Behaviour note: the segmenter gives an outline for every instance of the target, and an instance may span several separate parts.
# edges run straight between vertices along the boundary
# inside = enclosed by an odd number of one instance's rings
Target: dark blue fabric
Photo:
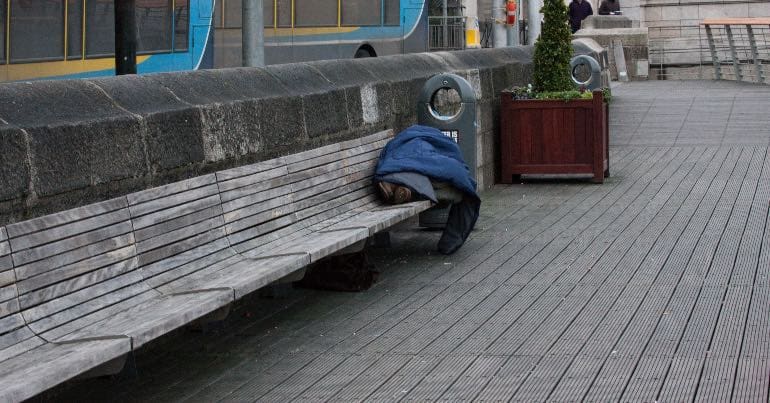
[[[476,200],[480,200],[476,190],[476,183],[462,157],[461,151],[455,142],[435,128],[424,126],[414,125],[400,133],[386,145],[381,153],[375,172],[375,181],[381,181],[385,175],[401,172],[415,172],[436,180],[449,183],[456,188]]]

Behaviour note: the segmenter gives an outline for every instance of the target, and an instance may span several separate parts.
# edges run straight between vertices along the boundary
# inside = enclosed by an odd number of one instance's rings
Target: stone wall
[[[498,163],[496,141],[500,90],[515,85],[523,85],[531,81],[531,48],[506,48],[309,63],[252,68],[213,70],[89,80],[23,82],[0,85],[0,225],[27,219],[226,168],[263,160],[391,128],[398,131],[416,122],[416,102],[424,82],[436,73],[453,72],[470,80],[477,94],[479,164],[477,170],[481,189],[493,185]]]

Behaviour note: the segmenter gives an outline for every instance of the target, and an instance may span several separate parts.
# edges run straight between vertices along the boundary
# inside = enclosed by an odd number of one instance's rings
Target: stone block
[[[287,91],[279,81],[265,70],[256,68],[238,68],[234,69],[223,69],[157,74],[146,76],[146,79],[157,85],[165,87],[181,100],[192,105],[207,105],[215,103],[224,103],[233,101],[285,95]]]
[[[183,102],[168,89],[145,76],[129,75],[89,80],[94,85],[100,88],[114,102],[132,113],[144,115],[156,113],[163,111],[187,108],[190,104]]]
[[[211,105],[200,108],[203,126],[200,130],[201,161],[209,163],[226,161],[251,160],[263,155],[275,156],[281,152],[286,152],[307,141],[308,137],[305,132],[301,98],[293,97],[281,97],[273,99],[263,99]]]
[[[196,163],[201,163],[205,160],[201,134],[203,126],[202,115],[198,108],[189,107],[185,109],[154,113],[145,117],[147,153],[149,163],[153,172],[177,168]]]
[[[337,133],[349,130],[347,113],[348,114],[345,89],[338,89],[325,92],[321,94],[310,94],[302,97],[303,107],[303,115],[307,134],[310,138]]]
[[[313,67],[327,80],[337,86],[357,86],[364,85],[376,80],[377,78],[361,65],[358,60],[329,60],[313,63]]]
[[[24,132],[17,128],[4,124],[0,123],[0,201],[19,199],[23,198],[27,194],[30,178],[30,174],[26,141]]]
[[[23,128],[65,124],[130,116],[127,112],[121,109],[114,103],[96,86],[86,81],[78,80],[64,80],[60,81],[47,81],[8,83],[3,84],[0,100],[0,118],[12,125]]]
[[[135,118],[112,118],[79,123],[66,123],[41,127],[27,128],[33,175],[32,180],[34,189],[37,195],[43,197],[112,181],[143,176],[147,172],[140,133],[142,129],[139,120]]]
[[[304,95],[314,93],[322,93],[334,89],[334,85],[328,80],[317,70],[313,67],[305,63],[288,64],[269,66],[264,69],[283,85],[286,90],[288,95]]]
[[[747,17],[749,14],[749,10],[748,3],[738,4],[728,4],[719,3],[715,4],[697,4],[697,15],[699,19],[714,18],[737,17]],[[692,8],[687,8],[688,15],[692,16]]]
[[[626,16],[622,15],[591,15],[582,21],[581,25],[581,29],[601,29],[624,28],[632,28],[632,20]]]

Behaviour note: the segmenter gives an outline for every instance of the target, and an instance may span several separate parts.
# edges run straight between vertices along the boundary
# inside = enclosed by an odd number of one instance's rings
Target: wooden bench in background
[[[429,202],[423,201],[388,207],[379,201],[371,179],[381,149],[394,134],[385,132],[259,163],[199,177],[0,228],[0,402],[26,399],[69,379],[91,371],[119,370],[129,353],[168,332],[202,318],[226,313],[233,301],[325,257],[362,242],[369,237],[430,207]]]

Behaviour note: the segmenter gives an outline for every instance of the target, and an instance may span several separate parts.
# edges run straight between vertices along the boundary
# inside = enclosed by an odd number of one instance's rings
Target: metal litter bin
[[[458,143],[460,150],[473,178],[476,178],[477,154],[476,147],[477,123],[475,91],[467,80],[455,74],[446,73],[437,75],[429,79],[424,86],[421,92],[418,103],[418,124],[434,127]],[[432,228],[444,228],[447,221],[449,209],[453,202],[457,202],[458,192],[446,184],[433,184],[439,199],[438,205],[420,214],[419,219],[420,226]],[[443,115],[439,110],[443,104],[448,104],[457,99],[450,99],[449,92],[444,92],[440,95],[440,90],[456,90],[460,103],[458,109],[452,115]]]

